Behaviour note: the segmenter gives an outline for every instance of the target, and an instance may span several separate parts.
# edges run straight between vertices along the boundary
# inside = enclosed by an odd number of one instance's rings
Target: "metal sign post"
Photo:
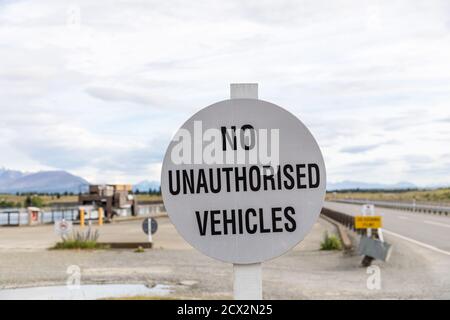
[[[362,216],[355,216],[355,229],[366,229],[366,235],[362,234],[358,248],[358,253],[364,257],[360,264],[365,267],[370,266],[373,260],[376,259],[383,261],[387,261],[389,258],[392,251],[392,246],[384,241],[382,230],[382,216],[375,216],[375,206],[372,204],[364,204],[361,208]],[[376,229],[375,233],[371,232]]]
[[[152,233],[150,229],[150,232],[147,232],[148,236],[148,242],[151,243],[152,243]],[[151,222],[152,220],[149,216],[147,219],[147,225],[150,226],[151,226]],[[148,228],[149,229],[152,227]]]
[[[151,219],[153,218],[149,217],[143,221],[142,225],[142,229],[144,233],[148,235],[148,242],[150,243],[154,242],[152,240],[152,234],[156,233],[158,226],[156,219]]]

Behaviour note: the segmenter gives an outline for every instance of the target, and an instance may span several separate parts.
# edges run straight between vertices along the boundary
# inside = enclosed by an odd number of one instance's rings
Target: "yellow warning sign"
[[[380,216],[355,216],[355,228],[357,229],[382,228],[382,217]]]

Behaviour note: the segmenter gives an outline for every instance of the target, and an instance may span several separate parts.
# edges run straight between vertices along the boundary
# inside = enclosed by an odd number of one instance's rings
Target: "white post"
[[[364,204],[361,209],[362,215],[363,216],[370,216],[374,214],[371,212],[371,208],[369,204]],[[367,228],[366,233],[367,237],[371,238],[370,237],[372,236],[372,230],[371,228]]]
[[[262,263],[255,263],[253,264],[233,264],[233,282],[234,300],[262,300]],[[238,99],[242,98],[253,99],[258,99],[258,83],[234,83],[230,85],[230,99]]]
[[[378,228],[377,230],[377,234],[380,241],[383,242],[384,242],[384,238],[382,230],[382,228]],[[376,215],[375,214],[375,205],[373,205],[372,216]],[[381,216],[381,214],[378,215]]]
[[[256,83],[233,83],[231,84],[230,85],[230,99],[240,99],[244,98],[249,99],[258,99],[258,84]]]
[[[233,294],[235,300],[262,300],[262,263],[256,263],[254,264],[233,264],[233,288],[234,296]]]
[[[149,217],[147,221],[148,227],[148,242],[151,243],[152,243],[152,239],[151,226],[151,218]]]

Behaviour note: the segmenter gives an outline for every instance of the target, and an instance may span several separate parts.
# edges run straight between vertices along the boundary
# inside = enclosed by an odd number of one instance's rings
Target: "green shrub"
[[[0,201],[0,207],[3,208],[12,208],[16,206],[16,203],[2,199]]]
[[[24,202],[25,207],[36,207],[40,208],[44,206],[44,201],[41,197],[37,196],[27,196]]]
[[[96,242],[90,241],[85,241],[83,242],[75,240],[64,240],[66,241],[59,242],[55,245],[54,249],[100,249],[105,248]]]
[[[145,252],[144,248],[141,246],[140,246],[133,251],[137,253],[141,253]]]
[[[328,232],[326,232],[323,240],[320,246],[321,248],[321,250],[342,250],[342,245],[340,239],[335,235],[329,235]]]

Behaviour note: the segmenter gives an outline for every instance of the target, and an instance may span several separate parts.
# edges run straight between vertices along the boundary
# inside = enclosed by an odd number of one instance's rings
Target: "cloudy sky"
[[[161,161],[171,136],[191,114],[208,105],[229,97],[229,82],[259,82],[260,98],[281,105],[299,117],[312,131],[323,151],[330,181],[352,180],[387,183],[407,181],[420,185],[450,184],[450,0],[392,1],[261,1],[152,1],[146,0],[46,1],[0,0],[0,166],[27,171],[62,169],[82,176],[92,182],[137,182],[144,179],[159,180]]]

